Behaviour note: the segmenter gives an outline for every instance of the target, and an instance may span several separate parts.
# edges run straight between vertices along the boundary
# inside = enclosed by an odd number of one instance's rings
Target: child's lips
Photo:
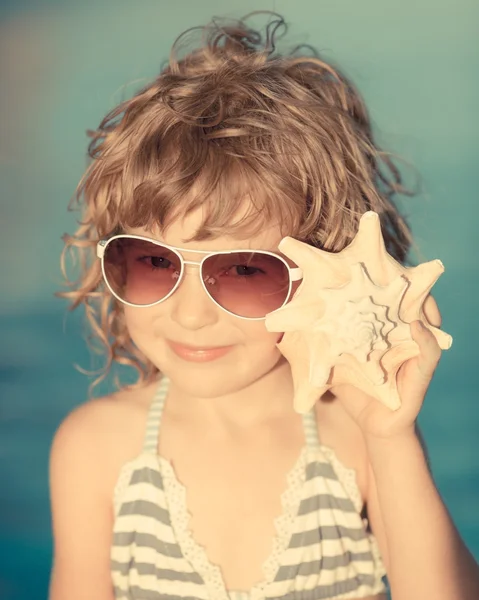
[[[168,345],[176,355],[184,360],[192,362],[207,362],[218,359],[224,356],[232,350],[234,346],[205,346],[203,347],[191,346],[168,340],[167,341]]]

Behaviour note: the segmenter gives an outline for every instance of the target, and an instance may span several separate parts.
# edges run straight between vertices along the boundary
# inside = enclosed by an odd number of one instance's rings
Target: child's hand
[[[418,345],[420,351],[419,355],[408,360],[400,368],[397,375],[398,390],[401,400],[401,406],[397,411],[392,411],[377,400],[358,389],[351,386],[338,386],[332,389],[346,410],[360,427],[366,439],[371,438],[391,438],[407,434],[414,433],[416,420],[421,408],[429,385],[441,355],[441,350],[433,334],[418,321],[411,323],[411,333],[414,340]]]

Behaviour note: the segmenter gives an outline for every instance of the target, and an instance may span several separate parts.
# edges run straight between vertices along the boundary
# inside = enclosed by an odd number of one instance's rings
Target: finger
[[[411,334],[414,341],[418,344],[420,352],[416,359],[417,369],[419,374],[425,383],[429,383],[439,362],[441,355],[441,350],[433,333],[419,320],[411,323]]]

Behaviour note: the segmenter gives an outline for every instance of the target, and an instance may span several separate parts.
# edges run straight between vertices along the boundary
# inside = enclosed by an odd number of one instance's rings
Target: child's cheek
[[[123,316],[126,327],[129,334],[133,339],[136,337],[153,336],[154,326],[155,320],[153,310],[156,307],[146,307],[144,308],[132,307],[125,305],[123,313]]]

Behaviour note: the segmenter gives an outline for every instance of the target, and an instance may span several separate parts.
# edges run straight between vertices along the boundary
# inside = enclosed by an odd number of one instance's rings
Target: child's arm
[[[384,556],[393,600],[410,600],[430,598],[436,600],[477,600],[479,596],[479,569],[472,556],[462,541],[434,484],[421,443],[415,432],[393,439],[369,440],[367,444],[370,466],[367,503],[370,522]]]
[[[430,382],[439,360],[441,352],[434,335],[425,328],[419,329],[414,324],[411,328],[413,338],[419,346],[420,354],[403,365],[398,374],[398,388],[402,403],[399,410],[391,411],[382,404],[359,390],[338,396],[344,407],[360,428],[365,439],[369,469],[367,500],[368,514],[385,562],[393,600],[477,600],[479,596],[479,567],[461,539],[433,482],[415,424]]]
[[[95,421],[96,407],[94,403],[87,403],[69,415],[57,431],[52,445],[50,467],[50,480],[54,543],[54,564],[51,578],[49,600],[114,600],[110,571],[109,558],[112,525],[111,502],[106,489],[104,463],[106,454],[101,447],[101,436]]]

